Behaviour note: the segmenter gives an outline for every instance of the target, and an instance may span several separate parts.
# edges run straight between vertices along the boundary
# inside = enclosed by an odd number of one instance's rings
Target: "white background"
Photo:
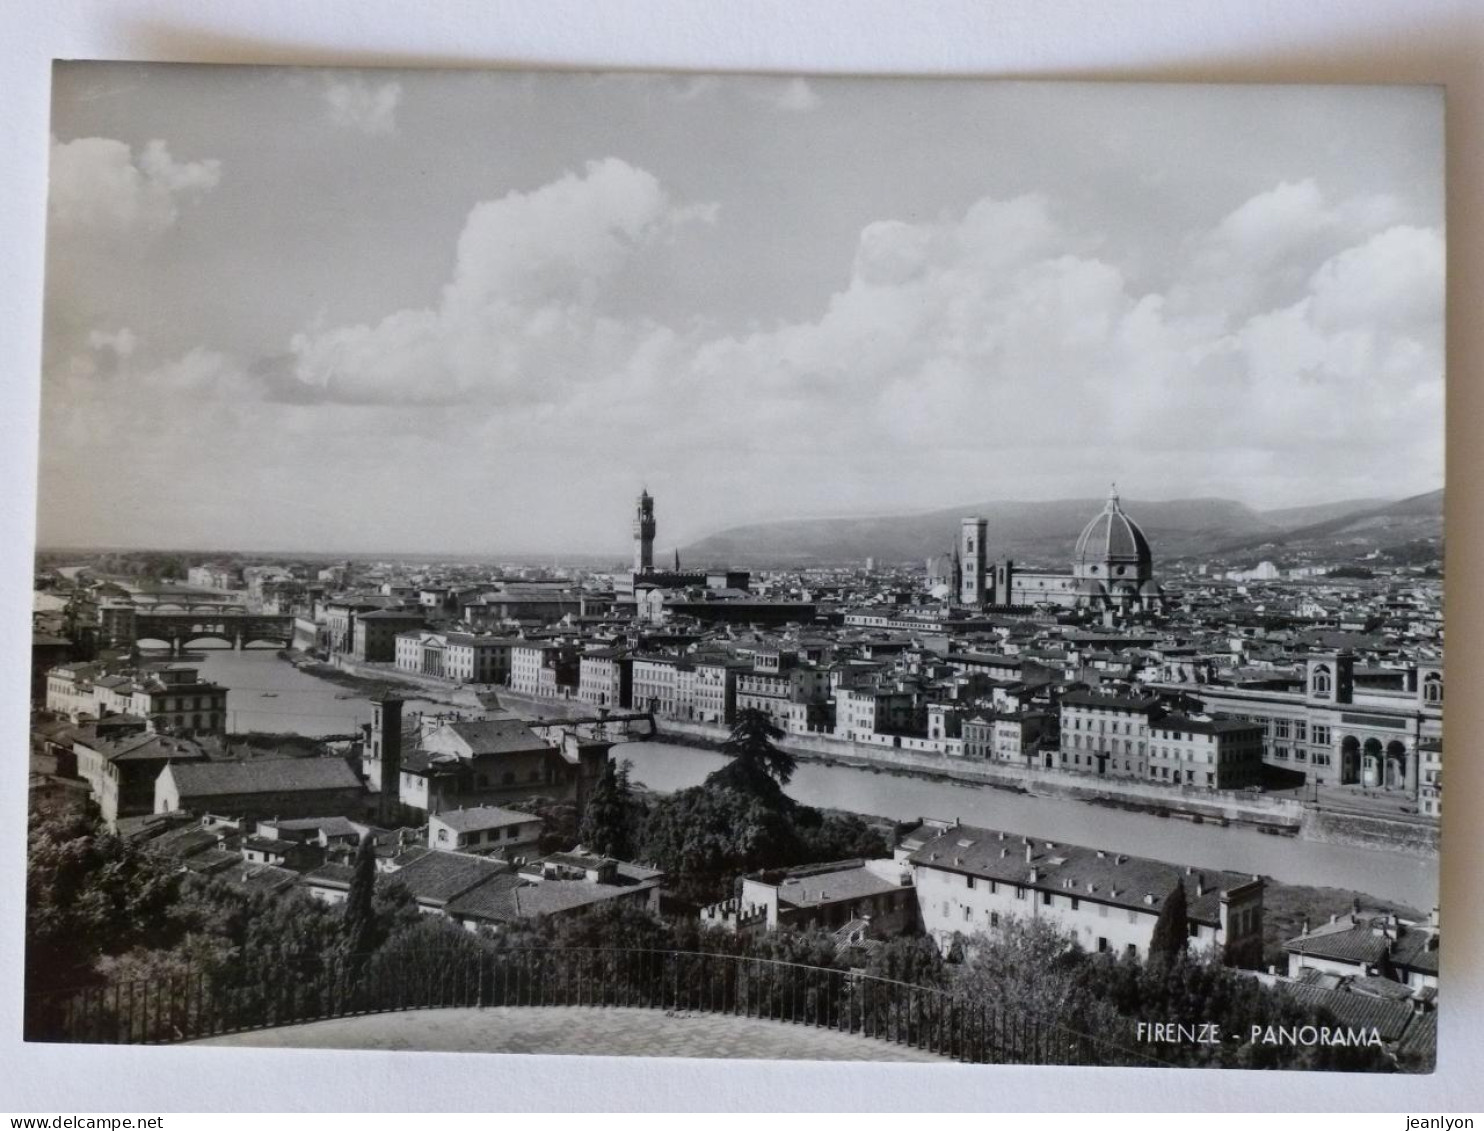
[[[220,0],[9,0],[0,16],[0,423],[0,638],[9,641],[0,674],[0,964],[0,1111],[478,1110],[514,1108],[829,1108],[919,1111],[940,1109],[1347,1109],[1452,1112],[1484,1108],[1484,957],[1480,914],[1484,767],[1478,760],[1481,600],[1484,536],[1470,521],[1480,513],[1481,326],[1480,201],[1484,201],[1484,5],[1466,0],[1080,0],[984,0],[950,3],[573,0],[271,0],[233,4]],[[23,1046],[17,1039],[23,892],[25,697],[35,475],[49,62],[53,57],[316,65],[609,67],[1190,81],[1439,83],[1448,86],[1449,198],[1448,751],[1443,873],[1445,934],[1439,1071],[1429,1078],[1338,1077],[1318,1074],[836,1065],[161,1048],[109,1049]],[[1325,421],[1315,421],[1315,444],[1327,443]]]

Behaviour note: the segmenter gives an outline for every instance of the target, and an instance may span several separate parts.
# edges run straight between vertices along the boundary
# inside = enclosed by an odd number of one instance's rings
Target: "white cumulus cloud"
[[[53,140],[51,151],[49,210],[54,229],[63,233],[158,233],[178,221],[181,202],[196,199],[218,185],[222,170],[218,160],[176,161],[162,140],[149,141],[136,155],[129,145],[114,139],[93,137],[64,142]]]
[[[331,121],[337,126],[357,130],[369,135],[394,133],[396,127],[396,111],[402,99],[402,86],[395,81],[373,86],[360,78],[347,80],[336,80],[328,82],[324,94]]]
[[[598,380],[667,336],[662,328],[606,317],[600,302],[626,264],[648,244],[668,238],[676,225],[713,219],[712,207],[674,205],[655,177],[620,160],[608,158],[528,193],[513,192],[472,209],[458,241],[454,274],[436,307],[396,311],[376,323],[300,333],[292,341],[298,379],[328,399],[364,403],[437,403],[478,397],[493,405],[561,400],[577,385]]]

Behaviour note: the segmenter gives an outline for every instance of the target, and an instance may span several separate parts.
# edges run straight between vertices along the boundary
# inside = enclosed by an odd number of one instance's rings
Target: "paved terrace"
[[[219,1046],[417,1051],[799,1060],[886,1061],[946,1064],[946,1058],[924,1051],[842,1032],[730,1015],[669,1012],[638,1008],[542,1007],[495,1007],[424,1010],[342,1018],[216,1037],[193,1043]]]

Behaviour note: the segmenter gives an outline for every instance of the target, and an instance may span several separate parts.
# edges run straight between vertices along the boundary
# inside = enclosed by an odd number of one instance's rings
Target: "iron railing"
[[[852,971],[708,951],[577,948],[420,950],[327,959],[293,977],[281,968],[271,977],[247,976],[248,964],[207,971],[191,969],[154,978],[28,996],[26,1038],[39,1041],[140,1044],[172,1043],[340,1017],[421,1009],[529,1006],[621,1007],[737,1016],[832,1030],[975,1063],[1163,1066],[1159,1059],[1100,1037],[1042,1021],[1025,1012],[975,1002],[963,994]]]

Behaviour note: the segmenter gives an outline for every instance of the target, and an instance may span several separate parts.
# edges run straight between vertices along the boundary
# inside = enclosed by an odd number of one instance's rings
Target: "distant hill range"
[[[1008,556],[1029,566],[1062,567],[1068,564],[1082,528],[1104,507],[1104,498],[1028,502],[990,501],[916,514],[874,517],[791,520],[751,524],[723,530],[680,550],[686,564],[808,566],[859,562],[870,556],[883,563],[919,562],[932,555],[953,551],[963,516],[978,515],[987,520],[991,557]],[[1260,512],[1231,499],[1201,498],[1153,502],[1124,499],[1122,508],[1144,529],[1157,560],[1190,557],[1260,556],[1270,546],[1274,554],[1301,549],[1346,556],[1442,535],[1443,494],[1442,490],[1401,500],[1362,499]]]

